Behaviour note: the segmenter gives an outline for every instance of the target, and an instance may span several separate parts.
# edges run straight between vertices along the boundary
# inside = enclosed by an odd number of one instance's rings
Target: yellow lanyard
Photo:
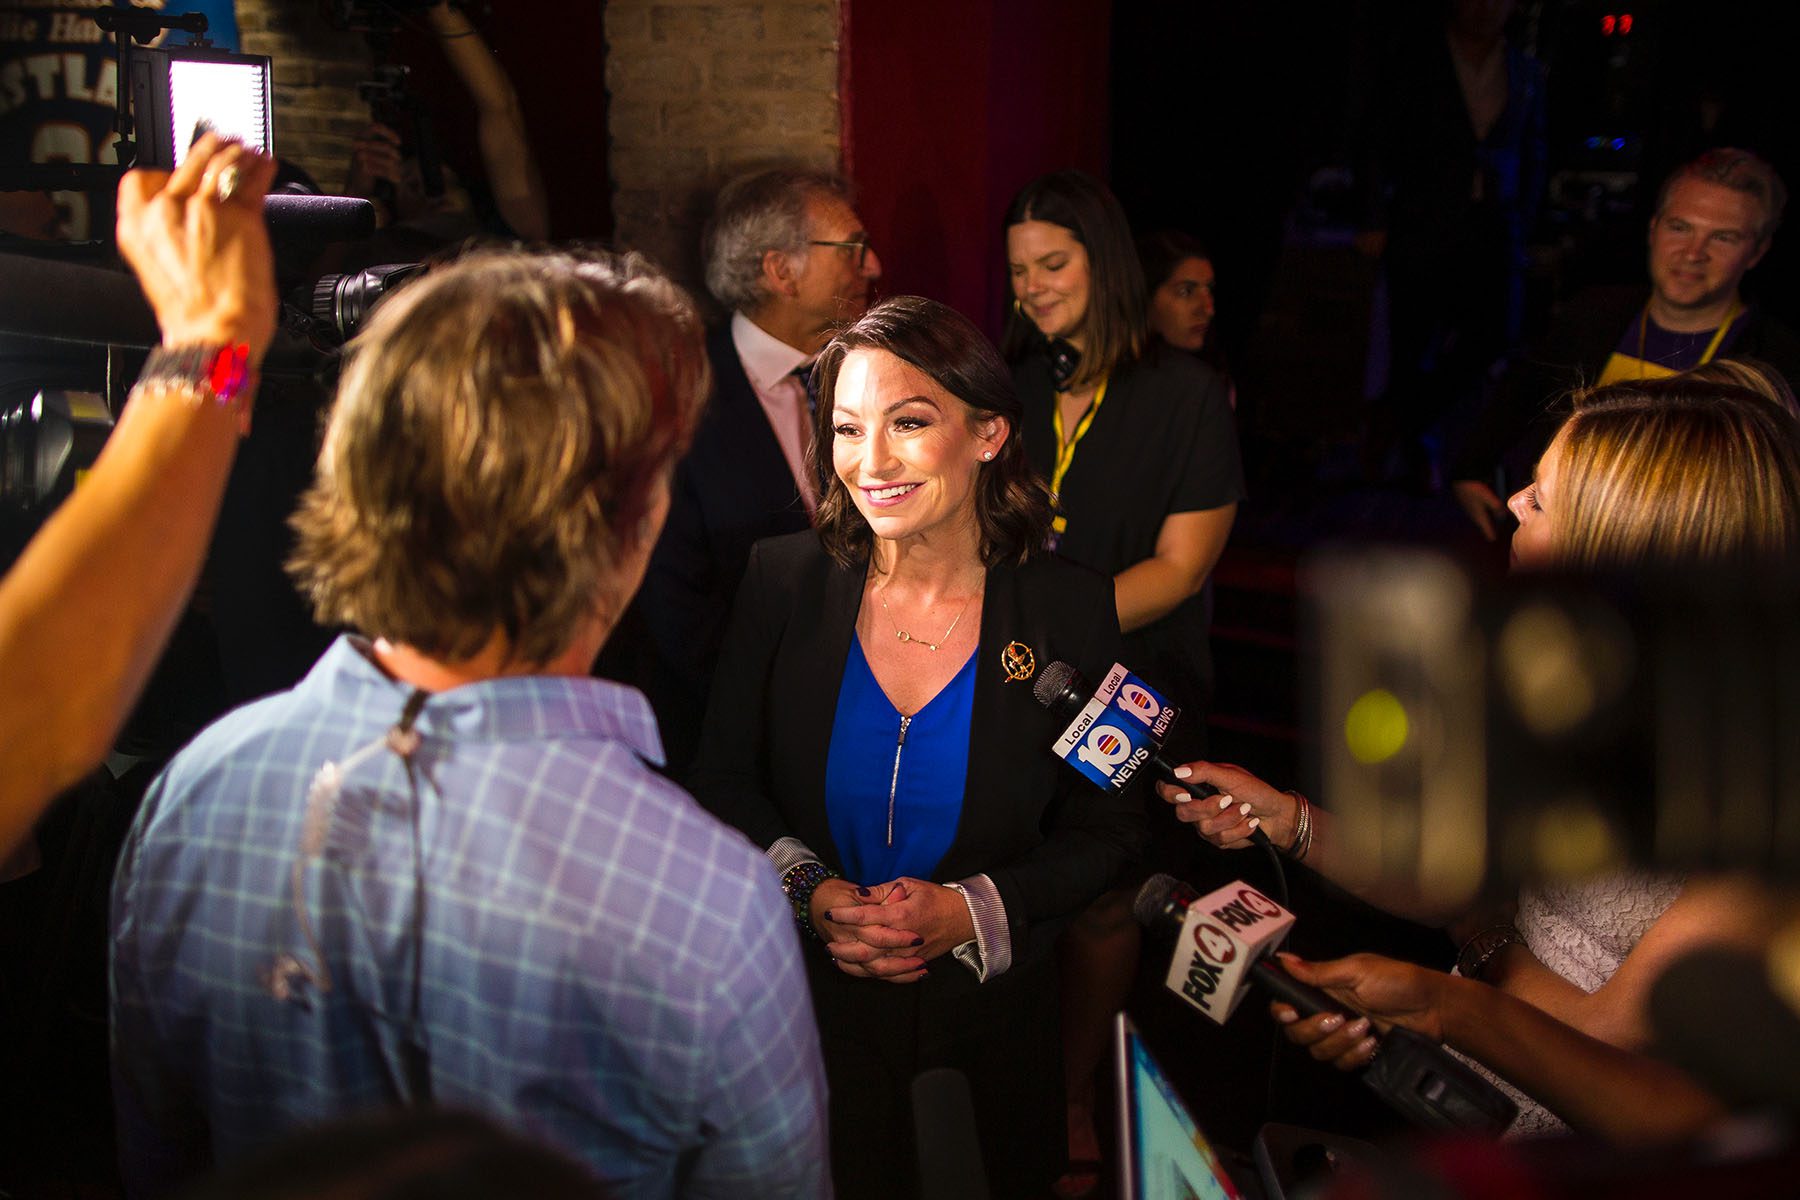
[[[1742,311],[1741,305],[1735,301],[1695,366],[1704,365],[1711,361],[1732,325]],[[1638,352],[1640,368],[1639,377],[1643,378],[1643,365],[1646,361],[1645,357],[1647,338],[1648,304],[1640,315],[1640,334]]]
[[[1071,465],[1078,445],[1089,429],[1106,395],[1109,378],[1102,380],[1091,402],[1077,424],[1072,437],[1065,441],[1060,399],[1053,397],[1053,426],[1057,441],[1057,454],[1051,481],[1052,498],[1059,498],[1063,479]]]

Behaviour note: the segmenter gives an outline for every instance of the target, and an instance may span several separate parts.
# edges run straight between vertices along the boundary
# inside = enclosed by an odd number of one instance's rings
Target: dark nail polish
[[[922,946],[925,940],[921,937],[915,937],[911,943],[911,945],[915,947]]]
[[[829,909],[822,914],[822,920],[829,922],[832,920],[832,914]]]
[[[866,897],[871,894],[868,888],[864,887],[859,887],[855,889],[858,896],[862,897]]]

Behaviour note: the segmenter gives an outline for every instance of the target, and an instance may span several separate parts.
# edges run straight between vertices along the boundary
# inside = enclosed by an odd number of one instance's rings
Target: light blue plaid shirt
[[[753,847],[640,761],[661,759],[653,715],[640,693],[595,679],[513,676],[432,695],[418,718],[413,785],[402,757],[383,743],[411,692],[373,667],[353,639],[340,638],[298,686],[233,713],[203,732],[153,785],[126,846],[114,887],[112,957],[114,1067],[125,1172],[134,1192],[153,1189],[212,1160],[230,1159],[300,1125],[366,1108],[423,1102],[484,1112],[587,1161],[617,1196],[829,1196],[825,1087],[795,929],[771,866]],[[337,802],[311,805],[324,853],[307,858],[293,894],[310,790],[327,761],[344,768]],[[285,954],[305,967],[286,970],[287,999],[275,997],[271,970]]]

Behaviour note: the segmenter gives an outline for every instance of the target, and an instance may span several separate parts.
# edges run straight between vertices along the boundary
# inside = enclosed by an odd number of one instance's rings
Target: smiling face
[[[1560,467],[1567,441],[1566,425],[1557,435],[1538,463],[1534,482],[1513,495],[1507,505],[1520,524],[1511,540],[1511,560],[1514,570],[1536,570],[1552,566],[1557,557],[1556,533],[1563,518],[1558,507],[1561,490]]]
[[[1768,245],[1760,236],[1765,213],[1756,197],[1718,183],[1690,177],[1680,179],[1671,187],[1661,210],[1649,225],[1649,266],[1656,308],[1652,315],[1667,327],[1681,329],[1684,315],[1717,321],[1710,310],[1736,298],[1743,276],[1759,261]]]
[[[1007,422],[1002,416],[976,422],[967,405],[918,368],[882,349],[857,349],[846,354],[837,375],[833,396],[833,469],[876,536],[890,541],[976,533],[975,484],[988,452],[997,453],[1008,435]]]
[[[1065,227],[1045,221],[1027,220],[1007,228],[1007,249],[1012,291],[1022,311],[1046,337],[1063,338],[1081,350],[1089,304],[1091,283],[1090,260],[1085,246]]]
[[[1214,270],[1211,262],[1203,258],[1191,257],[1182,260],[1152,295],[1149,314],[1151,327],[1168,344],[1190,352],[1202,350],[1214,313]]]

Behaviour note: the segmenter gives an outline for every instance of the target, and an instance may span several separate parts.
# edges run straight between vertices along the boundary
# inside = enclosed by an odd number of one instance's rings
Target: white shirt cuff
[[[808,862],[823,862],[800,839],[789,836],[777,839],[764,853],[775,868],[778,877],[783,875],[795,866]]]
[[[975,938],[954,948],[953,956],[982,982],[1004,973],[1011,965],[1010,931],[1004,906],[996,887],[987,875],[979,875],[945,885],[961,893],[968,907],[975,930]]]

